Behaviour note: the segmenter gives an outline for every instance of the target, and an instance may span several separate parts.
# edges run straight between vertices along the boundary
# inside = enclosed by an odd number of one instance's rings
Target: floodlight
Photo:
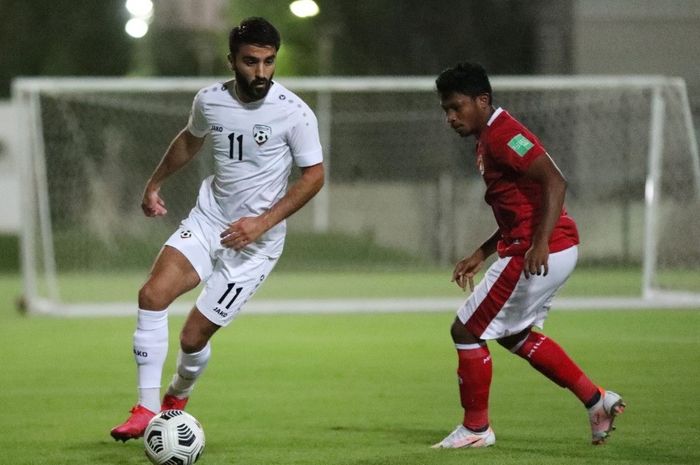
[[[140,18],[147,18],[152,14],[153,10],[153,4],[151,0],[126,0],[126,8],[133,17]]]
[[[319,7],[314,0],[296,0],[289,5],[290,9],[295,16],[302,18],[316,16],[320,11]]]
[[[132,18],[127,22],[125,26],[125,30],[127,34],[134,38],[141,38],[145,36],[149,28],[148,24],[145,20],[138,18]]]

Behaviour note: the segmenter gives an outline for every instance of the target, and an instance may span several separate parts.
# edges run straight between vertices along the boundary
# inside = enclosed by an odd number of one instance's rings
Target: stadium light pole
[[[126,0],[124,6],[130,16],[125,25],[124,30],[135,42],[133,50],[133,56],[132,71],[138,74],[151,74],[153,61],[150,41],[146,40],[142,40],[148,33],[154,18],[154,6],[152,0]]]
[[[333,53],[335,37],[335,28],[331,25],[321,25],[320,38],[318,49],[318,70],[319,75],[327,75],[331,74]],[[308,18],[317,16],[321,10],[314,0],[296,0],[290,3],[289,7],[292,13],[299,18]]]
[[[325,187],[313,198],[313,228],[316,233],[328,232],[330,224],[330,200],[329,196],[330,186],[330,162],[332,114],[331,109],[331,92],[318,92],[316,112],[318,118],[319,134],[324,155],[324,165]],[[328,28],[322,28],[318,52],[318,75],[328,75],[331,71],[331,64],[333,49],[333,37],[327,34]],[[320,13],[320,9],[314,0],[295,0],[288,5],[292,13],[299,18],[307,18],[316,16]]]

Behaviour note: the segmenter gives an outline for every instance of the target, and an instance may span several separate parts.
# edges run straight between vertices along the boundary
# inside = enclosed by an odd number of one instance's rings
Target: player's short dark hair
[[[242,45],[246,44],[250,44],[262,46],[272,46],[278,51],[281,45],[281,38],[279,32],[272,24],[262,17],[250,17],[245,19],[237,26],[232,29],[229,34],[229,51],[234,57]]]
[[[490,104],[491,102],[492,90],[489,79],[485,70],[481,65],[476,63],[462,62],[451,68],[448,68],[442,71],[436,80],[436,85],[437,91],[442,98],[446,98],[453,93],[460,93],[474,98],[480,95],[488,94]]]

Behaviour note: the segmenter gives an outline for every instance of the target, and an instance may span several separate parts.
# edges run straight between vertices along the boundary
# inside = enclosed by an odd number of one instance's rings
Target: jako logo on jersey
[[[181,230],[180,236],[181,238],[186,239],[192,237],[192,234],[190,230],[183,230],[182,232]]]
[[[223,127],[219,125],[212,125],[210,130],[213,132],[223,132]]]
[[[142,357],[148,357],[148,353],[145,351],[141,350],[133,349],[133,353],[137,356]]]
[[[258,145],[262,145],[264,143],[271,137],[271,129],[269,126],[256,124],[253,129],[253,135],[254,139]]]
[[[225,318],[229,315],[227,314],[229,313],[225,312],[218,307],[215,307],[213,311],[218,314],[224,318]]]
[[[477,164],[480,174],[483,176],[485,172],[484,164],[482,155],[479,154],[477,158]]]

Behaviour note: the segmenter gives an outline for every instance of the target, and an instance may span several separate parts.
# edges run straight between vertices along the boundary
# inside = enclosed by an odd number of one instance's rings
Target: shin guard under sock
[[[167,354],[168,346],[168,318],[167,310],[153,311],[139,309],[136,330],[133,336],[133,351],[137,367],[137,383],[139,391],[139,404],[154,412],[158,412],[160,408],[160,390],[162,370]]]
[[[458,375],[461,404],[464,409],[463,425],[467,428],[476,432],[484,430],[489,426],[488,403],[492,373],[492,360],[487,346],[478,344],[457,344],[458,360]]]
[[[189,354],[183,352],[181,348],[178,354],[176,372],[166,393],[181,398],[189,397],[190,394],[196,381],[206,368],[211,355],[211,347],[208,342],[201,351]]]
[[[598,389],[585,374],[557,343],[544,335],[534,332],[530,332],[522,344],[515,353],[529,362],[534,368],[559,385],[570,390],[584,403],[588,402],[595,394]]]

